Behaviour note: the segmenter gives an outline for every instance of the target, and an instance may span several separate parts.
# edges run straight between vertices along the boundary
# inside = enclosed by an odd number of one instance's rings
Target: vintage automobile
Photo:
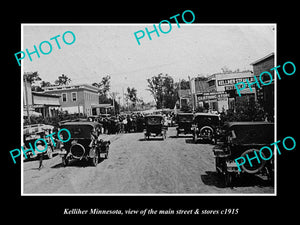
[[[194,117],[193,126],[193,140],[196,144],[199,139],[202,140],[206,140],[215,143],[219,136],[220,130],[220,119],[219,115],[210,113],[196,113]]]
[[[218,173],[224,177],[225,185],[226,186],[232,185],[232,181],[236,176],[242,173],[254,174],[261,173],[266,175],[268,180],[272,180],[274,175],[274,162],[272,159],[267,161],[261,160],[260,164],[256,160],[252,160],[252,167],[247,163],[241,166],[242,171],[239,170],[235,161],[234,160],[239,157],[246,157],[246,153],[250,159],[255,156],[254,150],[259,155],[260,148],[274,142],[274,124],[272,123],[262,121],[260,122],[230,122],[225,124],[223,128],[224,130],[223,137],[221,138],[222,142],[214,147],[213,152],[214,152],[216,169]]]
[[[177,133],[177,137],[178,137],[180,133],[188,134],[192,134],[193,132],[192,128],[194,115],[192,114],[194,113],[178,113],[176,116],[176,120],[177,128],[176,126]]]
[[[47,145],[48,147],[46,151],[45,149],[45,152],[48,157],[48,158],[52,158],[54,153],[54,148],[53,143],[49,137],[45,137],[50,134],[54,130],[54,126],[50,125],[40,124],[32,124],[30,125],[24,125],[23,130],[24,150],[29,149],[30,149],[30,147],[29,142],[33,147],[35,142],[35,141],[41,138],[45,139],[47,141]],[[34,153],[31,151],[26,151],[26,157],[23,159],[28,159],[37,157],[37,155],[41,152],[37,152],[36,148]]]
[[[71,122],[67,122],[62,124],[59,128],[65,128],[69,130],[71,134],[71,139],[67,142],[65,142],[62,148],[62,152],[60,154],[62,158],[62,162],[64,166],[67,166],[72,159],[90,161],[93,166],[97,166],[97,165],[101,159],[106,159],[108,156],[110,141],[105,141],[101,139],[100,130],[101,126],[98,122],[80,121],[75,121]],[[68,138],[63,136],[62,140]],[[61,134],[66,135],[66,132]]]
[[[145,134],[145,140],[149,140],[150,136],[156,136],[154,137],[161,136],[163,140],[164,139],[166,138],[167,127],[165,126],[164,125],[164,117],[160,115],[147,115],[149,116],[145,116],[145,131],[144,136]]]

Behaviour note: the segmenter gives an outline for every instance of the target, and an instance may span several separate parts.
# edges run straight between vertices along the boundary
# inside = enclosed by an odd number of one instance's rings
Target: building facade
[[[247,79],[250,83],[255,81],[254,74],[250,71],[243,71],[241,72],[237,72],[217,73],[209,76],[207,81],[208,85],[207,92],[203,93],[203,97],[198,95],[198,101],[208,100],[209,108],[215,111],[221,112],[230,109],[234,109],[236,101],[243,99],[247,99],[248,100],[256,98],[256,88],[252,85],[252,92],[248,87],[240,91],[241,97],[238,96],[236,91],[235,84],[241,82],[246,82]]]
[[[260,88],[257,89],[257,100],[259,104],[263,107],[264,111],[268,114],[270,118],[273,118],[274,114],[274,81],[275,77],[274,70],[269,70],[274,67],[274,62],[275,58],[274,57],[274,53],[271,53],[259,59],[252,63],[251,64],[253,67],[253,71],[255,75],[255,76],[259,77],[259,76],[262,72],[267,71],[272,74],[273,79],[272,83],[266,86],[260,84]],[[269,83],[271,78],[267,75],[261,77],[264,83]]]
[[[31,89],[31,83],[25,80],[24,79],[23,88],[23,116],[26,118],[33,116],[52,117],[57,116],[60,109],[59,96],[55,95],[47,94],[40,92],[33,92]]]
[[[235,84],[241,82],[246,82],[246,78],[250,82],[255,82],[254,74],[250,71],[243,71],[241,72],[235,72],[219,73],[213,74],[207,77],[197,77],[191,79],[191,89],[192,97],[191,101],[194,101],[195,108],[199,107],[209,111],[215,111],[220,112],[235,108],[235,102],[246,99],[248,101],[251,99],[255,100],[256,96],[256,88],[253,84],[252,89],[252,93],[248,87],[240,91],[242,96],[240,97],[238,96],[236,91]]]
[[[38,92],[32,92],[33,102],[32,108],[33,107],[35,112],[41,113],[41,114],[44,118],[47,117],[53,117],[58,115],[58,111],[60,110],[60,105],[59,100],[60,96],[56,95],[52,95]]]
[[[59,100],[61,107],[63,111],[66,111],[71,114],[77,113],[82,114],[88,116],[92,115],[92,105],[96,105],[99,104],[99,95],[98,93],[99,89],[91,85],[85,84],[81,84],[77,85],[56,86],[46,87],[45,88],[45,93],[58,95],[60,96]]]

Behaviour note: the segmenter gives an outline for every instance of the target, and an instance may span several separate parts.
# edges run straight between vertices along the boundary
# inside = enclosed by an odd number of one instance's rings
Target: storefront
[[[236,72],[220,73],[214,74],[208,77],[208,88],[207,90],[211,93],[210,106],[213,110],[221,112],[226,110],[235,108],[236,101],[240,98],[245,99],[256,98],[256,89],[254,86],[252,87],[253,91],[251,92],[249,88],[244,88],[246,89],[241,90],[241,97],[237,96],[235,85],[240,82],[246,82],[247,79],[250,83],[255,81],[253,73],[250,71],[243,71],[241,72]],[[220,93],[217,95],[213,93]]]
[[[60,109],[60,105],[59,100],[60,96],[47,94],[38,92],[32,92],[33,101],[33,105],[31,106],[34,110],[36,112],[40,113],[44,118],[49,117],[53,117],[57,116]]]
[[[205,92],[197,94],[197,105],[200,107],[202,107],[209,110],[210,111],[216,111],[220,112],[225,111],[228,109],[228,99],[229,95],[225,92]]]

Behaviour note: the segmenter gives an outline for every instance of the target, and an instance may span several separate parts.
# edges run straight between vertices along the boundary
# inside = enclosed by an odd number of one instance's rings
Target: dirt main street
[[[36,160],[22,163],[24,168],[23,179],[23,188],[24,194],[46,194],[50,193],[55,194],[103,194],[107,193],[112,194],[116,193],[129,194],[166,194],[170,193],[179,194],[226,194],[231,193],[235,194],[240,193],[274,193],[274,187],[267,183],[264,177],[246,175],[237,180],[234,188],[224,187],[222,178],[216,173],[214,159],[212,149],[214,145],[201,143],[193,144],[191,136],[183,136],[176,139],[176,132],[175,128],[169,128],[166,140],[155,138],[145,141],[143,133],[135,133],[111,135],[107,137],[111,140],[110,150],[108,159],[103,161],[94,167],[85,162],[71,162],[70,166],[64,167],[61,163],[61,158],[58,156],[43,161],[44,168],[40,170],[37,169],[39,162]]]

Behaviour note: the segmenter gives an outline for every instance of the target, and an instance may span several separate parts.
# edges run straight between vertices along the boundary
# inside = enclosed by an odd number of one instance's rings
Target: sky
[[[34,44],[37,48],[42,41],[49,41],[52,45],[52,52],[47,55],[40,54],[40,58],[35,54],[31,55],[32,61],[26,56],[22,63],[22,72],[38,72],[42,80],[53,83],[61,74],[65,74],[72,80],[71,84],[75,84],[100,82],[103,76],[111,75],[111,91],[122,97],[122,91],[126,91],[127,87],[133,87],[137,89],[137,96],[147,102],[154,100],[147,88],[147,79],[160,73],[167,74],[173,77],[175,81],[182,79],[188,80],[188,76],[193,77],[221,72],[221,68],[225,66],[233,70],[238,69],[243,70],[252,69],[251,63],[275,51],[275,42],[276,28],[274,24],[228,24],[224,25],[218,24],[180,24],[180,28],[174,23],[170,32],[166,34],[159,32],[159,38],[155,32],[151,34],[152,40],[148,38],[146,33],[139,46],[133,34],[141,29],[145,32],[146,26],[150,32],[153,28],[153,24],[43,24],[22,24],[22,52],[26,49],[30,52],[34,51]],[[62,35],[67,31],[72,31],[77,39],[72,45],[66,45],[62,39]],[[57,47],[55,40],[49,40],[57,35],[61,35],[57,39],[60,45],[61,49]],[[66,41],[71,42],[72,38],[70,34],[66,34]],[[167,31],[170,26],[163,24],[162,29]],[[43,51],[48,52],[47,44],[43,44]]]

